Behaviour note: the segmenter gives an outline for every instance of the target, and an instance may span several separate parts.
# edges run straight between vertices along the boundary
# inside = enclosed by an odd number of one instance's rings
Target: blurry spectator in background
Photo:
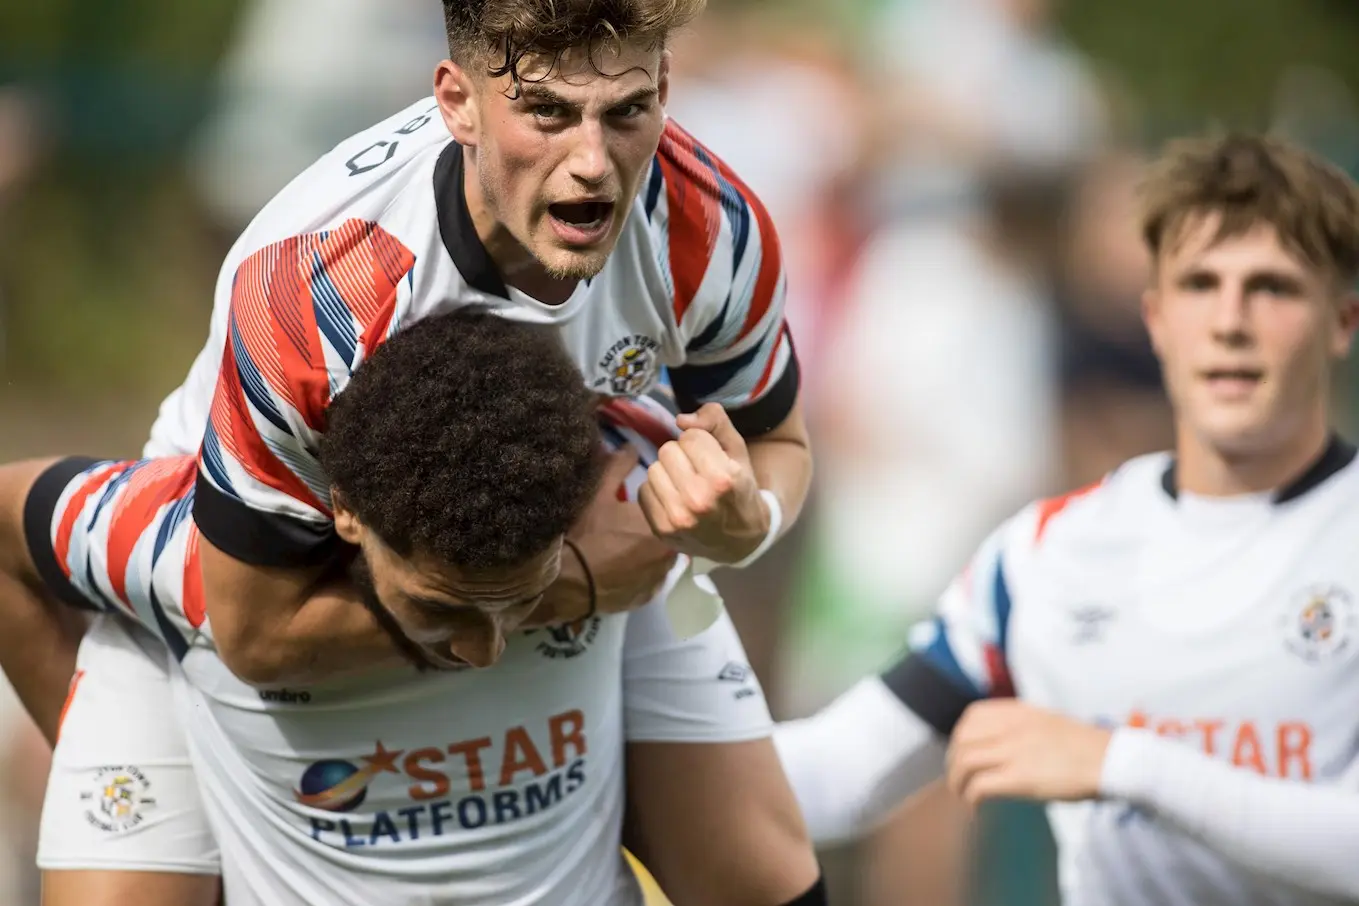
[[[18,703],[6,681],[0,678],[0,787],[0,801],[6,804],[0,815],[0,903],[15,904],[38,902],[37,873],[32,864],[36,850],[36,829],[49,762],[48,747]],[[24,184],[36,166],[41,148],[38,115],[33,99],[17,87],[0,85],[0,244],[15,227],[11,209]],[[0,283],[0,398],[5,394],[5,286]]]
[[[1100,149],[1108,129],[1104,97],[1084,59],[1052,29],[1050,0],[885,0],[868,23],[874,51],[864,64],[870,135],[864,216],[877,225],[856,270],[824,383],[837,396],[816,428],[823,493],[819,541],[825,591],[809,611],[796,658],[803,680],[796,710],[811,709],[847,686],[857,666],[890,658],[889,643],[919,618],[996,518],[1060,484],[1058,329],[1053,285],[1064,174]],[[907,806],[896,820],[866,845],[858,875],[863,904],[926,902],[939,906],[963,902],[968,821],[961,807],[940,788]]]
[[[16,195],[36,164],[39,148],[37,114],[32,99],[18,86],[0,84],[0,242],[4,242],[7,232],[13,228],[10,209]],[[5,310],[4,299],[6,287],[0,284],[0,372],[3,372],[5,343]]]
[[[849,600],[840,604],[868,623],[910,621],[944,585],[997,513],[1053,486],[1055,450],[1056,343],[1048,275],[1059,193],[1046,178],[1010,172],[989,179],[982,208],[947,219],[907,220],[879,231],[866,248],[851,287],[845,322],[830,352],[826,380],[838,396],[823,432],[826,538]]]
[[[844,582],[834,606],[842,632],[869,646],[914,621],[997,517],[1057,481],[1055,352],[1051,281],[1062,174],[1099,149],[1105,129],[1100,93],[1081,58],[1049,30],[1047,0],[888,0],[869,27],[877,43],[876,58],[866,62],[867,123],[874,137],[865,209],[876,228],[858,263],[822,383],[835,396],[818,431],[828,498],[824,531],[831,568]],[[805,652],[808,669],[825,668],[820,688],[806,690],[801,707],[813,708],[874,657],[872,647],[842,654],[825,650],[827,634],[820,626],[821,650]]]
[[[1120,463],[1138,454],[1170,447],[1172,424],[1158,365],[1140,315],[1142,288],[1147,285],[1150,262],[1138,234],[1137,187],[1143,163],[1131,154],[1109,154],[1089,164],[1075,182],[1065,224],[1064,253],[1059,275],[1059,295],[1062,324],[1062,440],[1065,487],[1078,487],[1096,480]]]
[[[1008,172],[988,179],[980,209],[945,219],[908,220],[881,230],[863,254],[844,328],[832,350],[828,382],[840,394],[833,421],[821,425],[820,444],[825,552],[838,589],[817,646],[806,653],[807,670],[819,670],[822,688],[843,687],[855,656],[874,664],[888,656],[877,649],[927,610],[931,599],[998,514],[1051,487],[1055,477],[1056,336],[1047,277],[1059,194],[1046,178]],[[869,844],[869,864],[861,871],[868,903],[957,902],[965,822],[941,790],[935,800],[905,814]],[[898,858],[903,850],[918,854],[908,861]]]
[[[1045,170],[1080,159],[1103,140],[1107,116],[1102,96],[1084,59],[1051,28],[1052,0],[887,0],[870,32],[879,40],[875,62],[882,78],[879,90],[891,85],[891,115],[878,117],[878,148],[883,162],[884,185],[878,197],[889,206],[888,213],[939,206],[974,193],[977,173],[1015,165]]]
[[[792,9],[768,3],[716,2],[675,41],[671,93],[666,112],[736,170],[764,202],[779,232],[787,276],[786,316],[797,344],[806,414],[815,443],[824,404],[838,404],[838,394],[824,400],[824,355],[839,315],[840,290],[858,238],[852,198],[840,190],[861,158],[861,126],[857,108],[858,86],[828,27]],[[803,573],[798,567],[815,513],[806,513],[771,553],[743,571],[725,570],[716,577],[775,716],[786,716],[787,685],[778,669],[793,588]]]
[[[291,178],[352,133],[432,92],[433,66],[428,62],[448,55],[440,5],[430,0],[250,0],[242,14],[240,29],[222,64],[219,108],[208,118],[191,157],[191,170],[210,214],[225,234],[223,251],[260,208]]]

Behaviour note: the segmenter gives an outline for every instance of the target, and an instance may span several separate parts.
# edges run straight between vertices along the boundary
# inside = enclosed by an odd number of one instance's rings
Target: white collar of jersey
[[[441,239],[454,264],[470,287],[488,296],[514,303],[517,308],[534,310],[538,315],[531,320],[544,323],[559,324],[573,317],[581,307],[588,281],[582,281],[567,301],[557,305],[549,305],[505,284],[489,253],[478,236],[464,193],[464,164],[462,148],[457,142],[450,142],[440,154],[434,169],[433,188]]]
[[[1200,510],[1211,508],[1218,511],[1238,511],[1242,508],[1258,507],[1262,504],[1282,504],[1298,499],[1317,487],[1349,465],[1356,457],[1356,447],[1333,432],[1322,454],[1296,478],[1274,491],[1223,498],[1217,498],[1181,493],[1177,484],[1175,459],[1171,459],[1161,477],[1161,486],[1169,498]]]

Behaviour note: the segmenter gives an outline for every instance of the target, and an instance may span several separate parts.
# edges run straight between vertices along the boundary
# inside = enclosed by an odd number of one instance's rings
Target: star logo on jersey
[[[645,392],[656,379],[659,343],[648,336],[639,334],[625,337],[610,346],[596,366],[604,374],[593,382],[592,389],[603,390],[616,396],[637,396]]]
[[[517,822],[557,807],[587,784],[588,723],[584,711],[572,709],[527,722],[505,726],[501,732],[446,742],[408,740],[398,748],[376,739],[369,754],[326,758],[306,764],[292,793],[314,841],[338,849],[369,849],[403,844]]]
[[[144,821],[147,813],[156,807],[156,799],[150,795],[151,782],[139,768],[132,766],[111,766],[95,770],[91,787],[81,794],[81,801],[86,804],[86,819],[88,823],[108,833],[122,833],[137,827]]]
[[[1291,599],[1283,618],[1284,645],[1293,653],[1309,663],[1319,663],[1347,651],[1351,646],[1356,626],[1356,612],[1352,596],[1344,589],[1335,585],[1315,585],[1303,590]]]

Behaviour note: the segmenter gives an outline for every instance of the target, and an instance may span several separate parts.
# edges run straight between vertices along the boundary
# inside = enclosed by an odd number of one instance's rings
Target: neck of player
[[[1182,424],[1178,428],[1176,474],[1178,487],[1183,492],[1206,497],[1223,497],[1266,492],[1282,488],[1301,475],[1324,454],[1331,432],[1324,403],[1307,413],[1301,422],[1272,443],[1261,443],[1248,450],[1227,451],[1208,442]]]
[[[552,277],[526,247],[515,238],[496,215],[482,193],[474,155],[465,153],[466,172],[463,187],[467,207],[479,239],[489,255],[506,286],[512,287],[547,305],[558,305],[568,300],[575,291],[578,281],[573,279],[559,279]]]

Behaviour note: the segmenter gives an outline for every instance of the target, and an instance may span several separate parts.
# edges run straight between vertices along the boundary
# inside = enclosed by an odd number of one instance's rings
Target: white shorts
[[[81,647],[72,697],[63,722],[43,814],[38,864],[45,870],[101,869],[220,874],[225,866],[232,906],[270,906],[313,902],[320,893],[338,904],[351,891],[357,903],[388,888],[372,862],[348,863],[349,853],[337,852],[338,863],[308,850],[309,837],[279,835],[279,811],[257,810],[249,790],[255,778],[223,769],[222,746],[241,752],[269,747],[270,721],[297,729],[309,734],[312,706],[283,707],[250,717],[233,707],[227,710],[246,719],[237,732],[254,737],[239,746],[202,729],[207,714],[224,704],[186,691],[184,673],[158,640],[118,616],[99,616]],[[621,644],[621,741],[724,743],[768,737],[772,726],[759,684],[747,666],[739,639],[727,617],[691,640],[677,640],[670,631],[661,600],[629,616]],[[608,818],[587,852],[575,853],[596,865],[586,869],[598,903],[639,903],[635,881],[616,850],[620,802],[612,794],[597,802],[596,819]],[[391,715],[391,703],[345,711],[344,733],[370,745]],[[532,641],[533,657],[550,664],[588,644],[588,637]],[[386,903],[427,902],[402,897],[409,884],[396,876]],[[597,759],[599,767],[616,776],[622,765],[618,757]],[[207,774],[195,772],[191,749],[209,760]],[[317,812],[336,826],[348,827],[346,815]],[[560,885],[550,896],[522,901],[563,903]],[[193,727],[195,747],[185,736],[185,726]],[[325,839],[337,844],[345,835],[333,834]],[[577,870],[571,884],[585,880]]]
[[[180,723],[176,720],[168,671],[169,653],[158,639],[126,620],[107,614],[97,616],[83,641],[52,764],[41,821],[37,863],[43,870],[128,870],[174,873],[219,874],[220,866],[217,843],[209,827]]]

